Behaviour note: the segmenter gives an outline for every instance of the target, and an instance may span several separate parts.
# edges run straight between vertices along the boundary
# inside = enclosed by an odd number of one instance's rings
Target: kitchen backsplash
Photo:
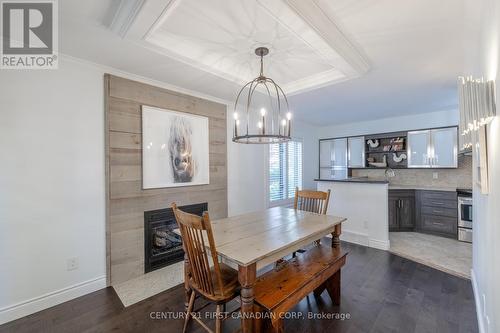
[[[395,177],[390,178],[390,183],[392,184],[405,185],[448,187],[467,188],[472,188],[472,157],[461,155],[458,159],[458,169],[394,169]],[[385,169],[378,170],[370,169],[352,169],[352,177],[385,178]],[[433,179],[433,173],[438,172],[438,179]]]

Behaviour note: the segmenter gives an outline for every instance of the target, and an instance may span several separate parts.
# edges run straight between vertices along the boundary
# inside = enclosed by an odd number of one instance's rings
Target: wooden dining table
[[[264,210],[225,218],[212,221],[212,228],[217,252],[227,264],[238,267],[238,277],[241,288],[241,308],[242,332],[254,332],[254,286],[258,270],[298,250],[307,246],[326,235],[332,234],[332,246],[336,247],[340,245],[341,224],[347,218],[319,214],[282,207],[275,207]],[[185,262],[185,274],[189,273],[189,263],[186,257]],[[186,295],[190,293],[186,283]]]

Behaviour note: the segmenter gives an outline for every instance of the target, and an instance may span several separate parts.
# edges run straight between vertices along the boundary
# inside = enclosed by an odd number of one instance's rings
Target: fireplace
[[[145,252],[145,273],[164,267],[183,260],[184,254],[181,237],[172,231],[178,227],[173,212],[171,208],[162,209],[144,212]],[[189,205],[178,207],[183,211],[201,216],[203,212],[208,210],[208,203],[198,204]]]

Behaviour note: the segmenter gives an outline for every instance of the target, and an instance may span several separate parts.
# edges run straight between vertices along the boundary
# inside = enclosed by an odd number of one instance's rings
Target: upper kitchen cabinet
[[[457,127],[442,128],[418,131],[412,131],[408,132],[408,168],[456,168],[458,164],[457,161]]]
[[[347,177],[347,139],[345,138],[338,139],[320,140],[320,179],[338,179]]]
[[[408,132],[407,138],[408,142],[408,168],[431,168],[430,159],[430,130],[422,130],[420,131],[412,131]]]
[[[322,140],[324,141],[320,141],[320,168],[330,168],[332,165],[332,155],[331,157],[332,145],[333,145],[332,140]]]
[[[433,167],[452,168],[458,168],[458,157],[457,130],[456,126],[451,128],[447,128],[437,129],[431,130],[431,139],[432,147],[431,156],[431,163]]]
[[[363,135],[359,137],[348,137],[348,167],[355,168],[360,168],[365,167],[365,139]]]

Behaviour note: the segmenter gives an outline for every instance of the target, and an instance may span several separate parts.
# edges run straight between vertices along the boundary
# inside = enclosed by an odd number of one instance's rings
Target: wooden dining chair
[[[327,192],[310,190],[300,190],[297,186],[296,188],[294,204],[294,209],[297,210],[306,211],[324,215],[326,214],[328,207],[330,195],[331,191],[328,188]],[[297,252],[305,252],[301,249],[293,253],[292,256],[295,257]],[[314,243],[319,246],[320,240],[316,240]]]
[[[222,327],[222,311],[225,311],[225,304],[239,295],[239,291],[238,272],[227,265],[219,262],[208,212],[204,212],[202,217],[184,212],[177,208],[177,204],[173,203],[172,208],[181,233],[184,250],[187,256],[189,273],[186,274],[191,292],[184,324],[183,332],[186,332],[187,327],[191,318],[195,319],[199,324],[209,332],[213,332],[207,325],[200,320],[193,310],[195,299],[197,294],[209,301],[216,304],[216,323],[215,332],[221,332]],[[213,266],[210,265],[209,254],[213,262]],[[209,251],[206,249],[208,244]]]
[[[294,209],[299,210],[311,212],[325,215],[327,211],[328,207],[329,199],[331,190],[329,188],[327,192],[320,191],[306,190],[300,190],[297,186],[296,188],[294,204]]]

